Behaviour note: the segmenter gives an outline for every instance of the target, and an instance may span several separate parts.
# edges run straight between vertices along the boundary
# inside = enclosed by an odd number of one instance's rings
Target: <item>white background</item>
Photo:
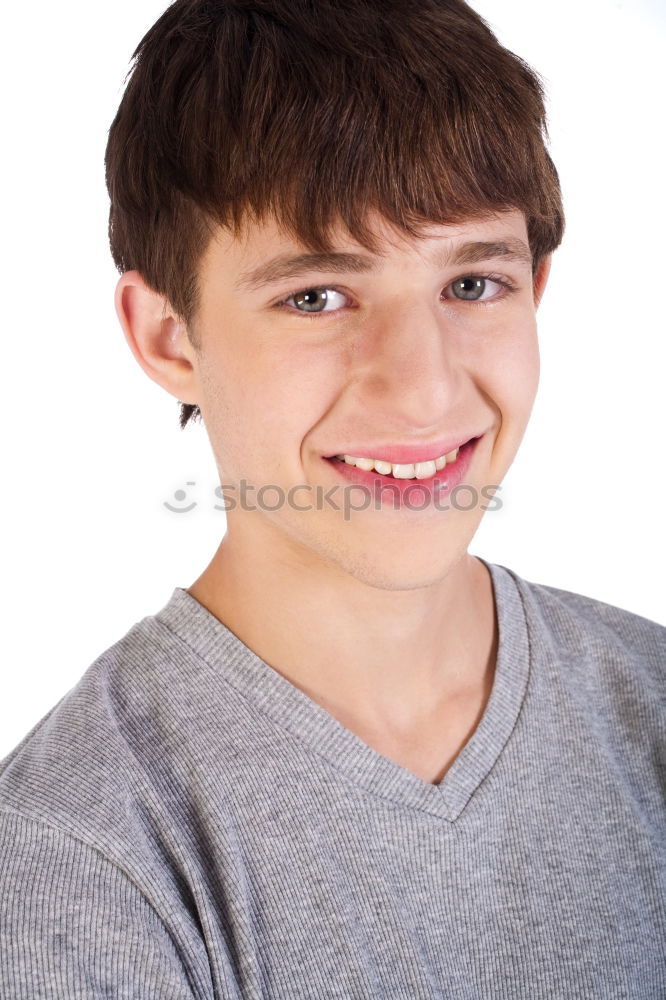
[[[188,587],[208,563],[224,531],[224,514],[213,509],[216,471],[202,424],[178,427],[178,402],[147,378],[132,357],[115,316],[112,297],[117,278],[106,243],[107,200],[102,169],[106,133],[119,101],[132,50],[164,7],[156,0],[42,3],[11,4],[4,15],[2,66],[3,318],[3,448],[2,529],[4,652],[0,682],[0,757],[5,754],[74,685],[92,661],[140,618],[161,608],[176,585]],[[660,0],[563,0],[538,6],[529,0],[480,0],[472,5],[489,21],[502,42],[541,72],[547,85],[552,154],[563,184],[567,228],[539,314],[543,374],[535,411],[519,455],[503,485],[503,512],[488,514],[470,550],[536,581],[590,595],[666,623],[662,560],[664,556],[664,462],[665,212],[663,134],[665,15]],[[188,496],[199,504],[190,514],[172,514],[162,504],[189,481]]]

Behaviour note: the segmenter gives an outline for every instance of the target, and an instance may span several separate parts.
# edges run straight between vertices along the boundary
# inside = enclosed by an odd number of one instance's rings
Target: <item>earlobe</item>
[[[533,294],[535,311],[538,308],[545,290],[550,272],[552,261],[552,253],[543,256],[533,280]]]
[[[186,327],[170,306],[168,300],[148,286],[138,271],[128,271],[123,274],[118,283],[115,295],[115,307],[127,342],[138,364],[150,378],[183,403],[197,403],[196,372],[191,360],[194,353],[189,343]]]

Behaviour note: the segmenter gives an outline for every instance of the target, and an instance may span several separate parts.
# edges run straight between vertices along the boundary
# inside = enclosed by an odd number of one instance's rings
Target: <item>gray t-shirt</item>
[[[115,1000],[314,1000],[521,1000],[654,1000],[666,997],[666,629],[642,617],[577,594],[525,581],[506,568],[490,564],[499,619],[499,650],[493,688],[480,723],[438,786],[429,784],[368,746],[251,650],[181,587],[158,612],[141,620],[91,665],[80,680],[0,764],[0,996],[5,1000],[108,998]]]

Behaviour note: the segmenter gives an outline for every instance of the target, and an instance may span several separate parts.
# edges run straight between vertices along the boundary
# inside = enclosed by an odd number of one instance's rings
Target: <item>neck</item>
[[[206,571],[187,590],[261,659],[350,727],[396,735],[415,733],[447,705],[484,693],[484,703],[492,684],[497,648],[497,630],[491,578],[485,565],[465,552],[436,583],[408,590],[390,590],[373,587],[337,567],[293,547],[287,539],[279,552],[255,531],[227,533]]]

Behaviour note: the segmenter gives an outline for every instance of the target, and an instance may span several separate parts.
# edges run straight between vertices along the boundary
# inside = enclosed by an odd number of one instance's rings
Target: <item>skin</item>
[[[341,481],[321,456],[350,452],[350,443],[379,443],[429,442],[462,431],[483,435],[465,482],[477,486],[501,483],[518,450],[534,403],[539,374],[536,312],[547,282],[551,258],[545,258],[534,276],[530,264],[497,258],[460,268],[442,262],[442,253],[467,240],[528,239],[524,215],[514,211],[459,225],[429,227],[425,238],[410,239],[374,214],[370,220],[382,243],[374,272],[342,274],[318,270],[296,279],[282,279],[255,291],[237,291],[238,275],[283,251],[304,252],[273,220],[249,223],[238,239],[219,229],[206,251],[200,267],[201,306],[190,332],[165,299],[146,286],[138,271],[127,272],[118,283],[115,305],[131,350],[148,376],[181,401],[199,404],[223,484],[277,484],[286,492],[295,484],[332,486]],[[426,781],[437,784],[478,724],[492,690],[498,638],[492,585],[486,566],[466,551],[484,513],[479,503],[471,511],[397,508],[389,504],[352,512],[348,520],[329,506],[302,512],[285,503],[278,510],[228,510],[226,534],[207,568],[187,590],[259,656],[365,742]],[[501,275],[517,287],[512,294],[490,282],[483,303],[455,298],[450,287],[456,279],[483,273]],[[323,286],[341,293],[329,297],[330,309],[309,320],[298,313],[293,298],[281,309],[275,305],[293,292]],[[336,249],[372,256],[340,228],[336,233]],[[300,493],[296,503],[313,503],[315,494]],[[267,493],[267,505],[276,505],[276,493]]]

